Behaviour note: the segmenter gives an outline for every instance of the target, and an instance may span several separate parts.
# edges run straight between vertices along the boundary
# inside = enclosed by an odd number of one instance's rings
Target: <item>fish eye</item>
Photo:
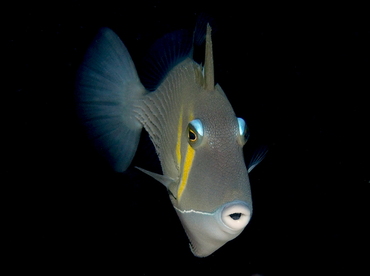
[[[249,129],[245,122],[242,118],[237,118],[239,127],[239,132],[240,136],[242,136],[244,140],[244,144],[246,143],[249,137],[250,133],[249,134]]]
[[[195,131],[189,128],[189,132],[188,135],[189,141],[194,142],[197,140],[197,134],[194,132]]]
[[[189,143],[193,146],[194,146],[200,142],[203,136],[203,127],[202,123],[199,119],[195,119],[190,122],[188,126],[188,137]]]

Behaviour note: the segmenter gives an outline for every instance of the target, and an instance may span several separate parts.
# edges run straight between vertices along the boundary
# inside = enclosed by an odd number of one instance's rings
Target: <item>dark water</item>
[[[80,1],[59,4],[42,4],[14,5],[6,9],[11,15],[5,26],[5,87],[10,87],[11,101],[3,100],[6,113],[4,129],[6,166],[4,170],[4,221],[7,262],[14,271],[65,272],[136,275],[174,275],[180,272],[189,275],[211,275],[223,268],[237,275],[351,275],[364,270],[367,233],[365,226],[368,216],[368,193],[364,192],[369,185],[369,73],[370,25],[362,7],[251,6],[205,5],[190,1],[168,6],[161,1],[139,2],[130,6],[107,1],[96,4]],[[99,28],[104,26],[112,28],[121,38],[136,61],[140,60],[151,43],[167,32],[191,26],[199,12],[208,12],[215,20],[214,51],[216,78],[226,93],[237,115],[246,119],[251,130],[251,138],[246,147],[246,152],[261,145],[268,145],[268,157],[250,174],[254,203],[254,216],[243,233],[206,259],[194,258],[189,250],[186,236],[162,185],[131,167],[126,174],[115,174],[90,146],[76,119],[73,103],[73,85],[75,73],[87,47]],[[160,166],[148,138],[144,134],[134,164],[158,172]]]

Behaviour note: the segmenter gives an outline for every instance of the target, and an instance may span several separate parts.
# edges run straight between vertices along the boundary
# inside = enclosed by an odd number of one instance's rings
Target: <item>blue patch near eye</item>
[[[245,121],[241,118],[237,118],[239,127],[239,131],[240,135],[244,135],[246,130],[246,125]]]
[[[200,136],[203,136],[204,132],[203,131],[203,126],[202,122],[198,119],[195,119],[190,122],[190,123],[196,131]]]

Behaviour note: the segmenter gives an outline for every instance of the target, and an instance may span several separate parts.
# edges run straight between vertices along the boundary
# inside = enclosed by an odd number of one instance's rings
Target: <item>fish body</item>
[[[158,154],[163,174],[158,174],[138,168],[163,184],[167,188],[172,203],[180,219],[190,241],[191,250],[195,256],[202,257],[208,256],[227,242],[240,234],[248,223],[252,214],[252,200],[248,174],[243,155],[243,146],[247,141],[249,132],[244,120],[236,117],[232,107],[221,87],[214,83],[211,29],[207,24],[205,61],[203,66],[192,60],[191,51],[185,50],[173,36],[163,44],[170,45],[168,50],[163,52],[158,61],[158,69],[163,78],[153,91],[148,91],[140,81],[133,62],[125,46],[114,32],[106,28],[101,30],[88,50],[78,74],[77,83],[77,99],[80,116],[92,140],[110,162],[116,171],[125,171],[134,157],[142,128],[148,132]]]

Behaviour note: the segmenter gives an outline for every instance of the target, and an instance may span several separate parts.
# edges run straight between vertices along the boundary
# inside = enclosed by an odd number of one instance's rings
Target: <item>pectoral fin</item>
[[[248,165],[248,173],[249,173],[264,159],[266,155],[268,150],[267,147],[264,146],[255,151]]]
[[[171,184],[176,183],[174,182],[176,181],[171,178],[164,175],[159,174],[143,169],[139,167],[135,167],[144,173],[150,176],[156,180],[161,183],[162,183],[168,190],[171,185]]]

